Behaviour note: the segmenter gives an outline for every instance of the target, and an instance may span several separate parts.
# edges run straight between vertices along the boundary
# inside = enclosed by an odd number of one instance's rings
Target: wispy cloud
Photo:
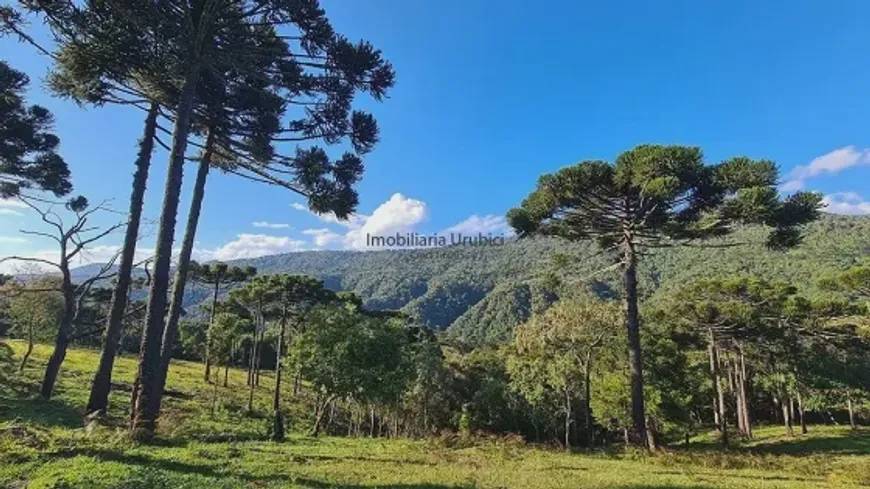
[[[854,192],[841,192],[827,195],[823,199],[823,203],[825,207],[824,211],[833,214],[860,215],[870,214],[870,202],[864,200],[861,196]]]
[[[798,166],[790,172],[785,183],[781,184],[780,189],[786,192],[791,192],[804,189],[806,180],[824,174],[835,174],[852,167],[860,165],[870,164],[870,149],[858,149],[853,145],[849,145],[813,159],[809,164]]]
[[[0,236],[0,244],[23,244],[28,243],[28,240],[22,237],[10,236]]]
[[[25,209],[29,207],[26,204],[18,200],[10,199],[0,199],[0,207],[11,208],[16,208]]]
[[[23,213],[15,209],[25,209],[28,207],[22,202],[17,200],[7,199],[0,199],[0,216],[23,216]]]
[[[482,217],[475,214],[457,224],[446,229],[441,232],[445,234],[454,233],[459,233],[468,235],[481,233],[485,235],[489,234],[511,236],[514,234],[504,216],[501,216],[489,214]]]
[[[289,205],[296,210],[308,212],[322,221],[326,223],[335,224],[346,228],[353,229],[360,228],[369,217],[363,214],[353,213],[345,219],[340,219],[333,213],[319,214],[312,211],[307,207],[298,203],[294,203]]]
[[[255,221],[250,224],[254,227],[260,228],[279,229],[289,229],[292,227],[288,224],[282,223],[271,223],[267,221]]]
[[[342,235],[335,232],[327,228],[320,228],[318,229],[307,229],[301,232],[304,234],[312,236],[312,239],[315,245],[319,248],[325,247],[341,239]]]

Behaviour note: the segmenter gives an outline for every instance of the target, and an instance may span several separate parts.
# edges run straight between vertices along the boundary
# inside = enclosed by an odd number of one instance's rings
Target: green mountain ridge
[[[533,313],[546,309],[557,297],[558,293],[547,289],[545,277],[553,268],[553,255],[563,254],[574,258],[564,275],[575,278],[560,288],[562,294],[590,292],[602,297],[618,296],[620,277],[616,271],[595,274],[613,263],[614,258],[601,253],[593,243],[571,243],[556,239],[530,239],[510,242],[502,246],[457,246],[433,249],[355,252],[351,251],[302,252],[243,260],[238,263],[257,267],[260,273],[303,273],[323,279],[330,288],[357,292],[363,299],[366,307],[374,309],[400,309],[413,315],[428,327],[447,331],[450,336],[474,344],[508,339],[514,327],[523,322]],[[766,278],[787,280],[810,293],[815,292],[816,281],[820,276],[843,269],[870,256],[870,217],[826,215],[806,228],[804,244],[786,252],[769,251],[763,246],[766,230],[750,227],[738,229],[728,242],[741,245],[723,247],[723,242],[708,243],[716,247],[683,247],[663,249],[642,259],[640,270],[641,291],[644,297],[670,293],[681,285],[702,277],[752,273]]]
[[[261,274],[284,273],[306,274],[321,279],[333,290],[353,291],[361,296],[366,307],[372,309],[398,309],[409,313],[431,328],[445,331],[450,336],[472,345],[509,339],[515,326],[527,320],[533,313],[545,310],[559,295],[589,293],[605,298],[619,297],[620,277],[617,271],[599,272],[614,263],[614,257],[601,253],[593,242],[571,243],[557,239],[537,238],[509,242],[500,246],[454,246],[426,249],[370,251],[317,251],[292,253],[233,261],[232,265],[253,265]],[[766,278],[787,280],[809,293],[815,293],[818,277],[844,269],[870,256],[870,217],[826,215],[806,228],[804,244],[786,252],[769,251],[763,246],[766,230],[750,227],[739,229],[728,240],[743,245],[726,247],[683,247],[657,250],[655,254],[642,257],[639,276],[642,297],[648,298],[671,293],[682,285],[702,277],[753,274]],[[553,257],[558,254],[572,257],[569,269],[560,271],[565,279],[558,290],[549,290],[548,276],[554,269]],[[199,304],[210,299],[210,290],[192,283],[185,294],[185,306],[190,313],[196,314]],[[708,244],[720,246],[726,243],[714,242]]]

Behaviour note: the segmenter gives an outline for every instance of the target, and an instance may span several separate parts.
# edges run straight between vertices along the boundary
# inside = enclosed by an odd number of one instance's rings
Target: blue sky
[[[382,142],[366,159],[366,173],[360,185],[360,215],[343,226],[290,206],[303,201],[288,193],[215,173],[210,177],[197,242],[198,258],[229,258],[302,249],[354,247],[361,232],[414,231],[427,234],[447,229],[505,231],[501,217],[533,188],[539,175],[584,159],[613,159],[619,152],[642,143],[676,143],[702,146],[710,163],[736,155],[773,159],[782,167],[786,190],[800,187],[825,192],[834,212],[870,214],[870,123],[870,65],[867,61],[866,19],[870,18],[869,2],[710,2],[676,1],[575,2],[374,0],[363,2],[322,1],[335,28],[352,39],[365,38],[381,48],[397,71],[397,85],[383,104],[361,99],[360,106],[373,111],[381,127]],[[53,109],[64,155],[72,167],[76,189],[94,201],[113,197],[115,207],[125,209],[143,113],[123,107],[83,108],[46,96],[39,85],[48,63],[31,48],[8,38],[0,40],[0,56],[33,79],[32,100]],[[39,228],[32,215],[5,202],[0,209],[0,255],[44,253],[51,243],[18,236],[18,227]],[[166,155],[158,151],[150,178],[145,215],[155,219],[161,204]],[[118,234],[103,241],[107,248],[122,242]],[[143,249],[153,247],[153,234],[142,239]],[[194,171],[186,170],[186,197]]]

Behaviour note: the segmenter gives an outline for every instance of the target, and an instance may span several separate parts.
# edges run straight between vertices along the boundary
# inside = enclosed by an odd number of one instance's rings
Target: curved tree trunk
[[[65,257],[67,249],[61,247],[61,268],[63,276],[61,289],[64,301],[64,309],[55,339],[54,349],[47,364],[40,390],[41,397],[47,400],[51,397],[60,369],[65,357],[70,341],[69,337],[72,330],[76,312],[76,300],[74,287],[71,282],[68,263]]]
[[[164,329],[169,285],[172,250],[182,183],[184,161],[196,88],[200,75],[199,65],[193,65],[186,75],[177,112],[177,116],[168,166],[163,205],[158,232],[153,270],[139,359],[139,383],[131,435],[135,441],[149,441],[154,437],[161,396],[160,382],[161,360],[161,346]]]
[[[213,138],[210,134],[207,138],[204,152],[199,164],[191,200],[187,223],[178,260],[167,321],[162,340],[160,362],[160,368],[157,381],[158,387],[157,413],[159,413],[163,390],[165,386],[183,304],[183,296],[199,219],[212,155]]]
[[[628,341],[628,350],[631,385],[632,443],[643,448],[648,446],[644,400],[644,386],[642,360],[642,352],[640,340],[640,320],[638,306],[638,301],[636,267],[636,254],[632,240],[628,230],[626,228],[626,241],[624,245],[624,275],[626,320]]]
[[[159,105],[151,102],[145,122],[144,133],[139,145],[139,152],[137,158],[128,213],[128,221],[109,315],[103,337],[103,345],[98,366],[91,387],[86,413],[107,412],[113,366],[119,347],[122,331],[124,314],[127,304],[135,253],[139,230],[144,197],[153,149],[159,109]]]
[[[31,322],[28,332],[28,342],[27,349],[24,354],[18,370],[19,373],[23,371],[32,353],[34,345],[34,328]]]

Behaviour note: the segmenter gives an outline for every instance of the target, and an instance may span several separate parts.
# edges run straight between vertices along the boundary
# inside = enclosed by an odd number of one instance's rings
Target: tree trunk
[[[716,358],[713,354],[713,343],[711,340],[707,346],[707,352],[710,358],[710,380],[713,385],[713,424],[716,425],[716,428],[721,434],[722,430],[722,425],[719,421],[719,409],[718,392],[716,388]]]
[[[216,274],[212,300],[212,305],[210,313],[209,323],[206,334],[206,344],[204,361],[205,365],[204,377],[208,382],[211,364],[210,352],[212,328],[213,326],[220,287],[221,276],[220,275],[220,270],[216,268],[215,271]]]
[[[847,406],[849,417],[850,426],[853,431],[857,429],[853,404],[851,396],[847,397]]]
[[[740,401],[744,418],[744,426],[746,430],[746,437],[750,439],[753,437],[752,431],[751,418],[749,409],[747,389],[746,367],[744,354],[742,348],[739,349],[740,375]]]
[[[648,446],[650,451],[654,451],[658,450],[659,446],[658,439],[658,430],[656,426],[655,420],[651,417],[647,417],[646,421],[648,438]]]
[[[114,288],[110,312],[103,336],[103,343],[99,363],[91,387],[86,413],[107,412],[114,361],[118,353],[123,327],[123,319],[127,304],[141,219],[144,197],[154,144],[159,107],[157,103],[151,102],[145,122],[143,138],[139,141],[139,150],[135,164],[136,169],[134,174],[128,214],[128,221]]]
[[[711,362],[711,372],[713,384],[716,396],[716,404],[718,408],[718,428],[721,434],[721,440],[723,445],[728,445],[728,437],[726,416],[725,409],[725,394],[721,384],[720,373],[720,361],[714,333],[711,327],[708,329],[709,337],[709,343]]]
[[[251,360],[249,375],[249,388],[248,411],[249,413],[253,412],[253,400],[255,385],[254,380],[255,364],[257,360],[257,354],[259,342],[259,333],[255,331],[254,338],[254,344],[252,345]]]
[[[158,386],[157,411],[158,415],[177,333],[178,325],[181,316],[185,286],[196,235],[206,183],[213,151],[213,132],[209,131],[197,173],[191,199],[190,208],[175,275],[172,292],[172,297],[165,329],[162,338],[159,375],[157,380]]]
[[[281,411],[280,402],[280,395],[282,375],[282,363],[283,345],[285,333],[286,320],[282,319],[280,326],[279,335],[276,346],[276,357],[275,388],[273,398],[274,423],[272,441],[284,441],[285,436],[283,415]]]
[[[261,367],[261,358],[263,337],[265,333],[265,331],[260,332],[260,337],[256,345],[255,355],[255,359],[253,377],[253,382],[255,386],[259,386],[259,382]]]
[[[794,436],[790,405],[788,397],[784,396],[782,400],[781,404],[783,415],[783,421],[787,436]]]
[[[376,431],[375,432],[376,424],[375,409],[373,405],[370,408],[370,437],[374,439],[375,435]]]
[[[131,436],[135,441],[149,441],[154,438],[160,401],[161,346],[167,309],[167,293],[169,288],[172,251],[188,136],[197,83],[200,77],[200,67],[195,63],[188,70],[181,93],[167,172],[163,205],[155,250],[155,256],[139,359],[139,377],[140,381]]]
[[[645,422],[644,394],[642,356],[640,337],[640,320],[638,308],[637,282],[636,271],[636,255],[630,231],[626,228],[626,242],[624,252],[624,268],[625,304],[628,342],[628,352],[631,381],[632,421],[632,433],[633,443],[642,447],[648,446],[647,433]]]
[[[729,369],[729,376],[731,383],[731,388],[735,401],[736,424],[738,431],[742,437],[746,438],[746,428],[744,424],[743,405],[741,401],[741,388],[738,370],[736,360],[733,355],[729,355],[729,359],[728,363]]]
[[[228,385],[228,379],[229,363],[228,363],[225,365],[224,372],[223,387],[227,387]]]
[[[62,248],[61,253],[61,269],[63,274],[62,291],[64,302],[64,309],[56,336],[54,349],[47,364],[42,383],[40,393],[41,397],[46,400],[50,399],[62,364],[69,345],[69,339],[76,313],[76,303],[75,290],[70,278],[69,265],[65,257],[67,251]]]
[[[801,427],[801,434],[807,434],[808,432],[807,426],[805,420],[805,408],[803,402],[803,398],[800,389],[797,389],[796,393],[797,399],[799,419]]]
[[[294,396],[298,394],[300,387],[301,376],[301,372],[297,369],[294,375],[294,383],[293,392]]]
[[[28,331],[28,342],[27,349],[24,354],[18,370],[19,373],[23,372],[24,369],[32,353],[34,346],[34,328],[32,324],[31,324]]]
[[[572,410],[570,394],[569,390],[566,386],[565,392],[566,404],[564,425],[565,431],[564,442],[566,450],[570,450],[571,446],[570,439],[570,428],[571,424]]]
[[[585,393],[584,412],[586,432],[587,442],[587,448],[592,449],[594,445],[591,405],[591,374],[590,357],[588,354],[586,364],[584,367],[584,385]]]
[[[322,404],[318,403],[315,421],[312,431],[312,436],[317,437],[320,432],[324,415],[325,415],[327,406],[334,400],[335,396],[328,396],[323,402]]]
[[[254,352],[256,337],[256,331],[255,333],[255,339],[252,343],[249,349],[247,360],[247,374],[246,385],[250,386],[252,383],[252,377],[254,356]]]

